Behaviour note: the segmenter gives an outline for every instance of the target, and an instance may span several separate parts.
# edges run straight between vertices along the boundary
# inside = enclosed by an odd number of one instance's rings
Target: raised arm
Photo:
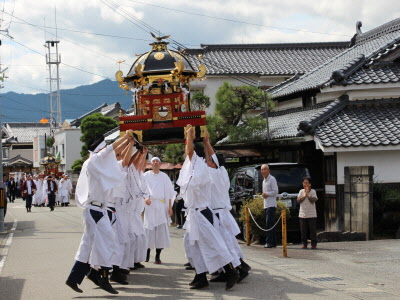
[[[216,153],[215,152],[213,148],[210,143],[209,138],[209,134],[207,129],[206,132],[204,139],[203,137],[203,139],[204,149],[206,157],[206,161],[208,161],[212,160],[212,155]]]
[[[124,167],[128,165],[130,161],[134,142],[133,136],[132,136],[128,138],[129,140],[129,142],[125,149],[123,150],[122,155],[122,166]]]
[[[123,137],[121,137],[114,142],[112,143],[113,149],[117,156],[122,155],[123,150],[127,147],[131,140],[133,140],[133,131],[128,129]]]
[[[194,153],[193,140],[194,142],[195,133],[194,128],[190,125],[187,126],[189,127],[186,131],[186,141],[185,152],[189,159],[190,161],[192,158]]]

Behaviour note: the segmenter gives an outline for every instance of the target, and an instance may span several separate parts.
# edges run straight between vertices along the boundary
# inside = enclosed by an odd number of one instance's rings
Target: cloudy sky
[[[114,75],[118,68],[118,61],[126,61],[120,65],[125,75],[137,54],[147,51],[152,40],[149,31],[158,31],[162,34],[171,34],[174,40],[190,48],[200,47],[200,44],[233,43],[271,43],[332,41],[349,40],[355,32],[356,21],[361,20],[363,24],[362,31],[364,32],[400,16],[400,0],[350,0],[322,0],[318,2],[306,0],[204,0],[200,1],[186,0],[67,0],[0,0],[2,44],[0,48],[0,57],[3,69],[8,67],[2,93],[13,91],[20,93],[36,93],[49,91],[48,74],[45,62],[45,40],[53,40],[58,38],[62,64],[60,66],[61,88],[65,89],[96,82],[106,78],[114,79]],[[6,36],[6,30],[13,40]]]

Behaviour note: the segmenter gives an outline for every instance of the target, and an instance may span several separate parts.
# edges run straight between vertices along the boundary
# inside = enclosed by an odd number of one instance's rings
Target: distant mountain
[[[61,107],[62,119],[74,119],[99,106],[104,103],[110,104],[119,102],[123,108],[127,109],[131,107],[132,103],[131,91],[127,96],[126,92],[119,87],[117,82],[106,79],[90,85],[84,85],[71,89],[61,90]],[[45,117],[49,117],[50,106],[49,101],[49,94],[42,93],[40,94],[20,94],[12,92],[8,92],[0,95],[0,114],[4,116],[2,122],[35,122]]]

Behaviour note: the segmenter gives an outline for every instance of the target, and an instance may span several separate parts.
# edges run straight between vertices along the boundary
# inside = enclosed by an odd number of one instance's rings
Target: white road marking
[[[3,268],[5,264],[9,249],[14,235],[13,231],[15,231],[17,226],[17,219],[14,219],[14,221],[13,226],[11,230],[12,232],[8,234],[8,237],[5,245],[4,246],[2,253],[2,257],[0,261],[0,275],[2,272]]]

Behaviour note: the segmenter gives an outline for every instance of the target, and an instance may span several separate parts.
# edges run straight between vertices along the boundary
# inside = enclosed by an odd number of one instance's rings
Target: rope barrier
[[[279,219],[277,221],[274,225],[274,226],[268,229],[264,229],[259,226],[259,225],[255,220],[249,207],[247,206],[248,209],[251,217],[258,228],[263,231],[266,232],[270,231],[275,228],[281,219],[282,215],[280,215]]]

